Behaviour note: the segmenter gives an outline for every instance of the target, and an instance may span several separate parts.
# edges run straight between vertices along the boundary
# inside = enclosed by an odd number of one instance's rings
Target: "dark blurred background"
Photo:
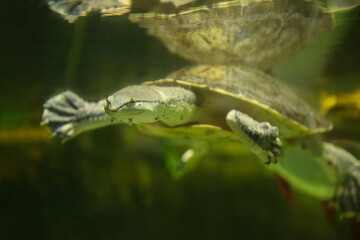
[[[238,156],[229,151],[212,151],[196,169],[180,179],[175,180],[167,169],[163,158],[179,154],[169,141],[139,134],[134,127],[116,126],[85,133],[65,144],[49,137],[49,132],[40,126],[43,101],[69,88],[90,101],[100,99],[127,85],[160,78],[174,70],[191,64],[169,52],[159,41],[147,35],[145,30],[129,22],[126,16],[102,18],[95,12],[71,25],[51,11],[43,0],[2,0],[0,11],[0,239],[238,239],[353,239],[358,228],[350,221],[331,217],[323,212],[323,205],[315,199],[294,190],[295,202],[289,203],[282,195],[273,176],[249,152]],[[333,46],[326,56],[327,60],[322,74],[306,85],[300,82],[289,81],[289,85],[300,86],[297,91],[319,109],[320,96],[325,92],[335,94],[350,92],[360,87],[360,17],[360,8],[350,11],[342,20],[345,29],[339,43]],[[331,140],[337,138],[358,141],[360,134],[358,120],[341,118],[334,113],[336,119],[340,119],[333,134],[326,136]]]

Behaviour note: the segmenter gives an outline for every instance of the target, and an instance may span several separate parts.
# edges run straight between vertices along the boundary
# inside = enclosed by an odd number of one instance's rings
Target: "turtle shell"
[[[205,64],[179,70],[171,74],[165,79],[143,83],[149,85],[180,86],[189,89],[195,93],[197,98],[197,108],[193,123],[198,124],[208,124],[221,127],[225,129],[228,128],[225,121],[226,115],[230,110],[235,109],[247,114],[260,122],[269,122],[273,125],[278,127],[281,135],[286,138],[296,137],[303,135],[325,132],[332,129],[332,124],[316,112],[303,100],[299,97],[289,88],[271,76],[259,70],[244,66],[235,65],[231,66],[227,65],[207,65]]]

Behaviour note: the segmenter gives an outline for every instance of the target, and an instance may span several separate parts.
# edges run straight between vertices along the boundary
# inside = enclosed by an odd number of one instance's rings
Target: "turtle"
[[[332,15],[324,9],[319,1],[291,0],[241,0],[229,1],[205,0],[155,0],[148,3],[150,11],[138,13],[130,13],[129,20],[148,29],[148,33],[160,39],[173,52],[195,63],[197,65],[176,71],[165,78],[127,87],[102,100],[95,102],[87,102],[69,90],[45,101],[42,123],[52,131],[52,135],[67,141],[82,132],[114,124],[124,123],[137,126],[140,131],[161,137],[189,140],[191,148],[183,154],[179,162],[180,170],[206,153],[206,145],[196,143],[211,142],[231,143],[244,146],[251,151],[262,161],[296,187],[322,200],[334,200],[341,211],[347,215],[358,215],[360,211],[360,169],[358,160],[345,150],[329,143],[323,142],[317,134],[332,130],[332,124],[314,111],[311,107],[289,89],[264,71],[286,60],[333,27]],[[104,16],[119,15],[136,11],[136,5],[144,1],[116,0],[54,0],[49,2],[50,7],[71,22],[93,10],[100,10]]]
[[[237,142],[244,145],[265,163],[295,186],[322,200],[330,200],[335,199],[341,211],[348,215],[360,213],[360,164],[357,159],[345,150],[320,140],[317,134],[332,130],[332,124],[316,112],[290,89],[270,75],[252,67],[237,65],[200,64],[175,71],[162,79],[126,87],[97,102],[87,102],[71,91],[67,91],[49,99],[44,105],[42,124],[48,126],[55,135],[66,141],[76,136],[82,132],[114,124],[126,124],[139,126],[140,131],[162,137],[184,139],[191,141]],[[196,157],[201,150],[194,148],[185,152],[181,160],[182,165]]]
[[[263,70],[268,70],[290,58],[318,37],[330,31],[334,24],[332,14],[322,9],[317,1],[297,0],[236,0],[230,1],[208,0],[204,1],[194,0],[165,0],[154,2],[148,10],[140,13],[135,11],[145,2],[139,1],[134,1],[133,7],[130,0],[107,0],[103,1],[95,0],[54,0],[49,2],[51,9],[63,15],[68,21],[73,22],[80,16],[84,16],[90,11],[99,10],[105,16],[121,15],[127,13],[134,9],[129,15],[129,20],[147,29],[148,33],[161,40],[170,51],[194,63],[229,64],[235,63],[248,65]]]

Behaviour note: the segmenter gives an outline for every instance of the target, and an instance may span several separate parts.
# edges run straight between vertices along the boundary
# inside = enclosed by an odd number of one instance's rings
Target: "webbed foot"
[[[72,138],[76,135],[76,126],[78,121],[81,120],[82,116],[86,117],[86,102],[76,94],[70,91],[67,91],[63,93],[53,97],[46,101],[43,106],[44,108],[41,125],[46,125],[50,129],[52,133],[52,137],[60,137],[64,142]]]
[[[279,138],[279,132],[277,127],[272,126],[266,122],[259,122],[247,115],[237,110],[231,110],[227,115],[226,119],[229,126],[232,130],[248,148],[252,151],[262,160],[267,164],[277,162],[277,157],[280,153],[282,148],[282,144]]]
[[[352,167],[348,175],[341,184],[338,188],[336,193],[335,200],[338,206],[341,213],[342,213],[347,217],[354,217],[352,216],[360,217],[360,166],[359,164]]]
[[[104,109],[105,99],[97,102],[87,102],[71,91],[67,91],[49,99],[43,106],[44,108],[41,125],[46,125],[51,131],[53,136],[59,137],[64,142],[76,136],[82,132],[104,127],[116,123],[112,122],[110,117],[106,113]]]

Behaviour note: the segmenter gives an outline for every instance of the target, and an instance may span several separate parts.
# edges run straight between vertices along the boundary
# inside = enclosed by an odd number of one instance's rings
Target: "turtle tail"
[[[335,200],[340,211],[345,217],[360,217],[360,163],[351,167],[349,173],[342,182],[337,191],[336,195]]]

